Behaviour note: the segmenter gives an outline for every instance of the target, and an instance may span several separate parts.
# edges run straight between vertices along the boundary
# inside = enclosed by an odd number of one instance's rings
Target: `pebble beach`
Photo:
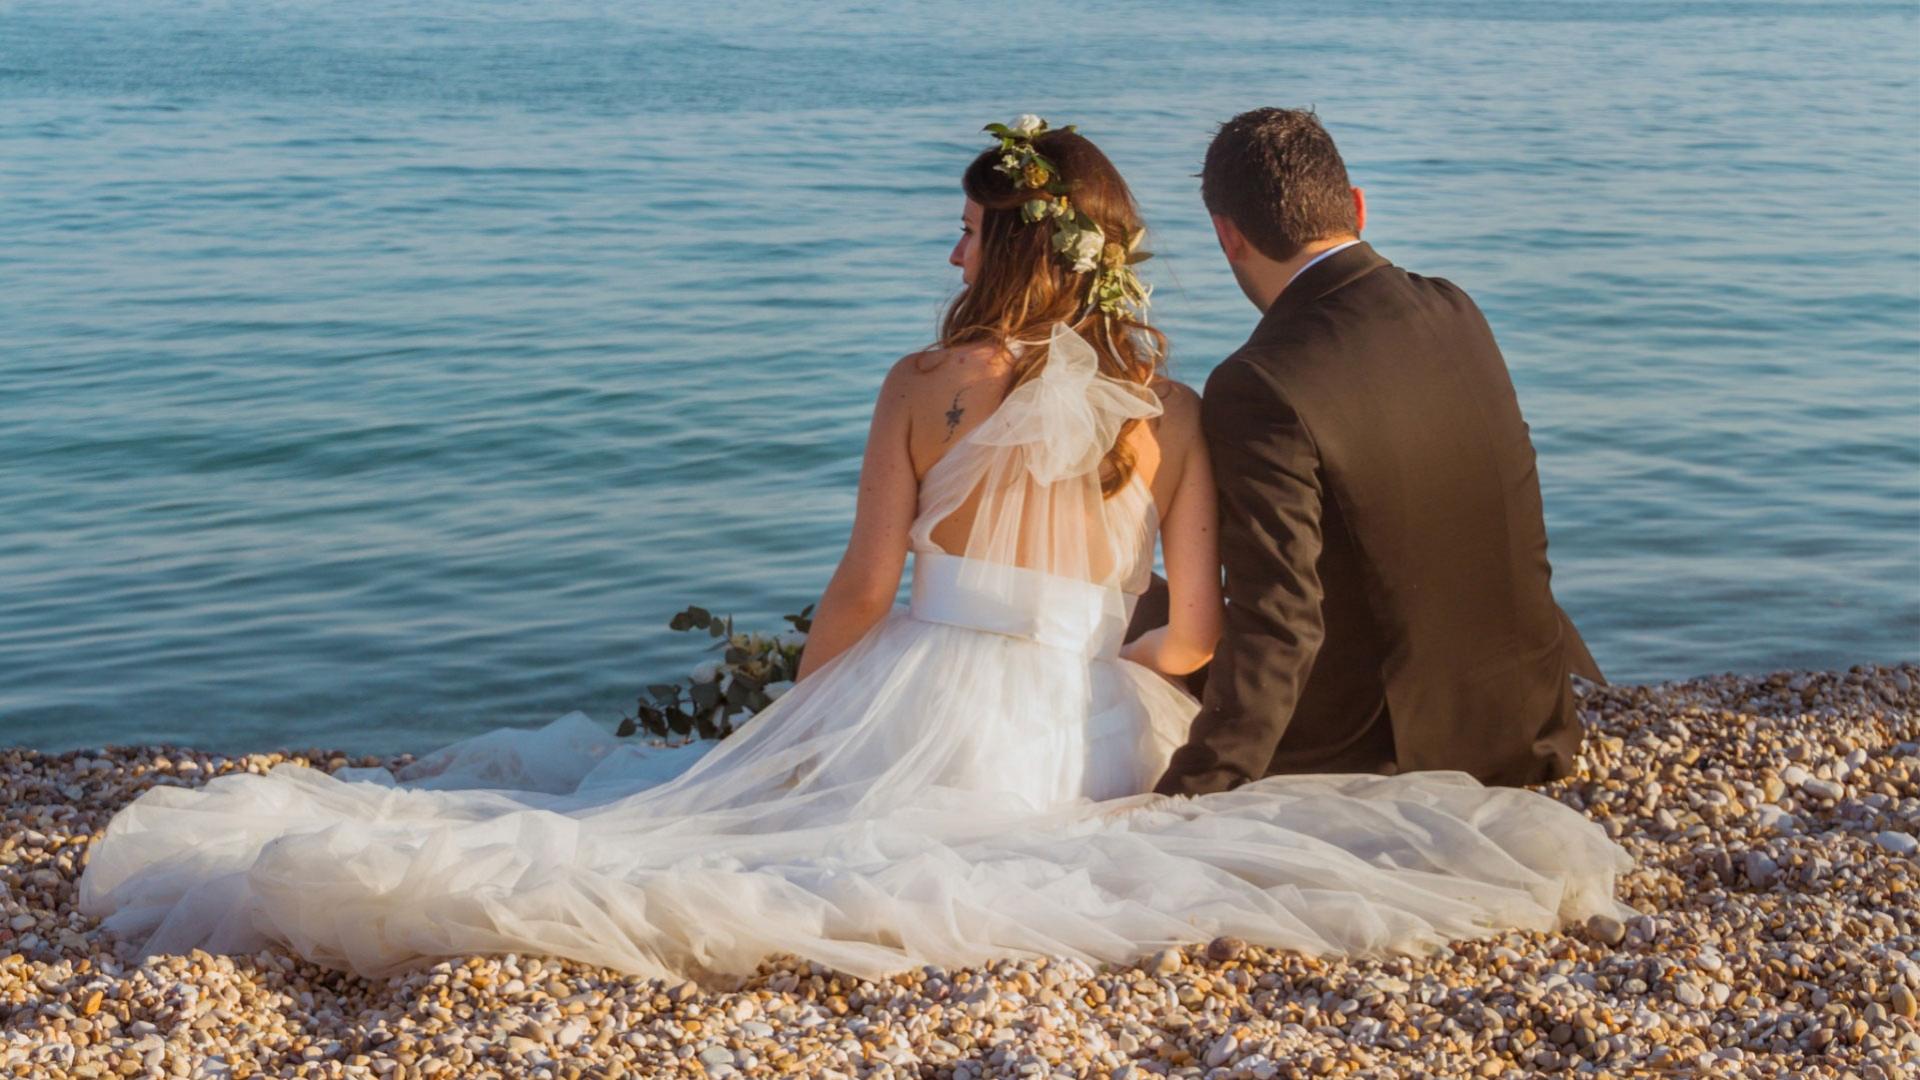
[[[318,967],[285,950],[138,958],[76,910],[75,886],[91,844],[116,810],[153,785],[199,785],[214,776],[292,761],[327,769],[407,762],[314,751],[229,755],[172,747],[113,747],[56,754],[0,748],[0,1077],[594,1078],[703,1076],[1200,1078],[1613,1076],[1906,1077],[1920,1069],[1920,666],[1907,664],[1587,689],[1582,703],[1589,734],[1578,774],[1540,789],[1600,822],[1637,860],[1619,895],[1639,916],[1457,943],[1434,956],[1325,961],[1222,939],[1112,969],[1070,961],[1011,961],[968,970],[918,969],[881,981],[855,980],[792,958],[769,958],[753,976],[704,985],[643,979],[578,963],[515,955],[454,958],[390,978],[368,979]]]

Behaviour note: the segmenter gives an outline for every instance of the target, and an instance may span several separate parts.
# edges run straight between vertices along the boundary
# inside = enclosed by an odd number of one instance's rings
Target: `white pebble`
[[[1801,790],[1810,795],[1827,800],[1839,800],[1845,793],[1845,786],[1835,781],[1816,778],[1811,778],[1800,784]]]
[[[1875,843],[1883,849],[1898,855],[1911,855],[1920,850],[1920,840],[1913,835],[1890,830],[1881,832],[1875,838]]]

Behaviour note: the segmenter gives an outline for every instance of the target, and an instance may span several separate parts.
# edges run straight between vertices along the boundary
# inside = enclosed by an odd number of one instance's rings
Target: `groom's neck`
[[[1243,280],[1256,305],[1263,313],[1269,310],[1284,290],[1291,285],[1304,269],[1322,254],[1333,248],[1356,241],[1360,238],[1352,233],[1308,242],[1291,258],[1278,262],[1261,259],[1262,265],[1247,268]]]

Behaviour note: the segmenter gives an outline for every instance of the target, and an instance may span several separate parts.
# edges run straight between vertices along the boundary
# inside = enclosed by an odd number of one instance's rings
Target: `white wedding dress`
[[[277,940],[320,963],[378,976],[432,957],[512,951],[564,956],[651,977],[751,972],[768,953],[792,953],[860,976],[1041,954],[1124,963],[1151,949],[1224,935],[1320,955],[1428,950],[1447,940],[1625,910],[1611,892],[1630,859],[1583,815],[1532,791],[1484,787],[1463,773],[1273,777],[1200,799],[1147,795],[1197,709],[1191,697],[1117,655],[1135,596],[1147,584],[1157,530],[1153,500],[1138,478],[1107,499],[1100,492],[1099,463],[1125,421],[1160,411],[1149,391],[1099,374],[1085,341],[1058,327],[1044,368],[938,462],[924,481],[915,528],[912,601],[725,741],[668,749],[615,738],[577,712],[536,730],[497,730],[439,750],[396,777],[379,768],[328,773],[293,765],[145,792],[113,818],[80,879],[80,907],[147,952],[250,951]],[[943,521],[965,548],[944,552],[932,538]]]

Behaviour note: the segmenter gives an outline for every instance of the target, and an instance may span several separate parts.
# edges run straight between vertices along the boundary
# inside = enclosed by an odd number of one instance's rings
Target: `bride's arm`
[[[861,470],[855,518],[848,546],[815,610],[798,677],[803,680],[861,638],[888,613],[897,595],[909,544],[909,533],[916,506],[918,486],[909,455],[909,381],[914,375],[910,364],[902,361],[886,377],[875,408]]]
[[[1181,475],[1170,506],[1160,526],[1169,595],[1169,624],[1141,635],[1123,649],[1123,657],[1169,675],[1184,675],[1210,662],[1224,623],[1218,552],[1216,494],[1205,440],[1196,433],[1189,441]]]

